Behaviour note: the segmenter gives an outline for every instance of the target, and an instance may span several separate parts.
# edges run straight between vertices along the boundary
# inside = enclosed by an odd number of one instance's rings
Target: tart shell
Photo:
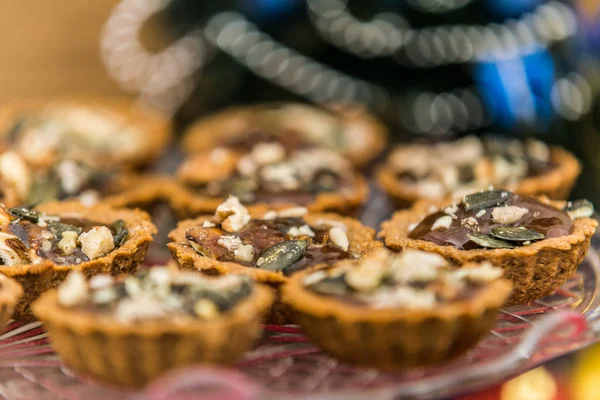
[[[199,271],[208,275],[221,275],[235,273],[247,275],[257,282],[267,284],[276,290],[276,300],[272,311],[269,317],[269,323],[284,324],[289,322],[289,310],[278,301],[280,294],[279,290],[282,283],[289,279],[281,272],[275,272],[246,266],[233,262],[221,262],[207,257],[203,257],[188,244],[185,233],[188,229],[197,226],[212,218],[207,216],[180,222],[175,230],[168,235],[172,242],[167,245],[181,269]],[[309,213],[303,217],[309,225],[321,219],[342,222],[348,227],[349,251],[363,256],[382,246],[381,242],[374,240],[375,231],[371,228],[363,226],[358,220],[329,213]],[[256,216],[262,215],[271,208],[259,206],[254,206],[249,208],[251,215]]]
[[[273,296],[270,289],[256,284],[252,294],[228,312],[213,320],[207,321],[200,320],[183,323],[170,323],[163,321],[144,321],[133,324],[123,324],[106,315],[97,315],[89,312],[65,309],[58,304],[56,290],[45,293],[33,306],[35,315],[42,321],[49,334],[53,348],[68,366],[79,372],[116,385],[141,387],[166,371],[196,363],[223,364],[233,364],[252,346],[261,333],[261,319],[271,305]]]
[[[182,143],[183,149],[187,152],[196,152],[209,150],[218,146],[224,138],[233,138],[251,128],[252,119],[256,112],[264,108],[266,104],[262,105],[232,108],[210,115],[195,122],[185,131]],[[357,128],[369,131],[367,142],[354,140],[353,136],[347,135],[348,142],[352,147],[341,153],[357,167],[364,167],[381,153],[387,144],[387,129],[373,116],[361,107],[356,105],[348,105],[342,106],[332,105],[331,108],[345,124],[354,124]]]
[[[569,151],[557,146],[550,147],[551,155],[551,160],[555,163],[555,167],[550,171],[540,176],[526,178],[508,189],[518,194],[533,196],[546,196],[551,199],[562,200],[567,199],[581,171],[580,163]],[[395,201],[398,208],[408,208],[413,203],[419,200],[437,201],[425,197],[412,185],[404,183],[397,179],[393,167],[386,162],[376,170],[376,179],[380,187]]]
[[[77,202],[57,202],[40,205],[36,210],[51,214],[59,215],[80,216],[85,217],[96,222],[109,224],[121,218],[129,231],[129,236],[122,245],[105,256],[76,265],[58,265],[49,260],[45,260],[37,264],[14,265],[10,266],[0,265],[0,272],[16,280],[24,288],[24,295],[15,308],[15,319],[31,319],[32,315],[30,306],[41,294],[50,289],[55,288],[64,280],[70,271],[77,270],[82,272],[88,277],[102,273],[108,273],[115,276],[136,271],[139,265],[144,259],[149,245],[152,240],[152,235],[156,233],[156,229],[151,222],[148,214],[139,210],[116,209],[100,205],[89,208]]]
[[[511,289],[510,283],[505,280],[497,281],[468,301],[440,305],[430,310],[410,310],[380,309],[348,303],[314,293],[304,287],[302,282],[307,273],[300,273],[289,279],[282,289],[282,300],[291,309],[293,321],[300,325],[310,339],[336,358],[350,363],[390,370],[437,364],[445,362],[465,352],[485,336],[494,325],[500,308],[508,297]]]
[[[125,120],[129,124],[143,132],[141,143],[143,144],[139,151],[111,161],[118,165],[136,168],[143,167],[156,159],[164,149],[170,139],[171,133],[171,124],[168,117],[157,111],[137,103],[132,99],[124,97],[110,97],[73,95],[54,98],[42,98],[18,101],[4,106],[0,108],[0,132],[6,134],[17,120],[28,113],[40,112],[53,107],[99,107],[113,112]]]
[[[0,274],[0,332],[3,331],[6,325],[12,316],[16,305],[23,294],[23,290],[20,284],[16,281],[4,275]]]
[[[409,248],[438,253],[449,261],[458,266],[468,263],[478,263],[487,261],[505,270],[505,277],[513,283],[513,291],[507,305],[524,304],[551,294],[572,276],[585,257],[590,245],[591,238],[594,234],[598,223],[595,219],[583,218],[574,220],[572,234],[562,237],[545,239],[526,246],[509,249],[483,249],[461,250],[451,246],[443,246],[427,241],[408,238],[409,225],[420,222],[429,213],[432,203],[424,201],[416,204],[410,209],[396,212],[390,220],[383,222],[378,236],[384,239],[385,245],[393,250],[398,251]],[[550,200],[541,196],[538,201],[562,209],[566,202]],[[441,208],[449,203],[439,201],[432,204]]]

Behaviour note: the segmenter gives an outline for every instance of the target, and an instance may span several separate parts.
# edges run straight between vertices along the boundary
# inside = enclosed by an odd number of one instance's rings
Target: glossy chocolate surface
[[[505,205],[527,208],[529,212],[518,221],[512,224],[499,224],[492,221],[492,207],[485,209],[485,214],[480,217],[474,217],[479,211],[474,210],[465,211],[464,205],[460,204],[455,214],[458,218],[452,220],[452,224],[448,230],[433,231],[431,228],[437,219],[445,215],[443,210],[431,214],[424,218],[413,230],[408,238],[428,241],[441,245],[447,245],[466,250],[483,248],[470,240],[466,235],[474,233],[488,234],[492,228],[501,226],[524,227],[544,234],[546,238],[554,238],[569,235],[572,231],[573,223],[570,217],[563,211],[541,203],[534,199],[513,194],[506,202]],[[477,230],[461,222],[471,216],[477,220]]]
[[[286,233],[293,227],[299,227],[305,224],[301,219],[292,218],[265,221],[261,220],[253,220],[242,230],[233,234],[240,238],[244,244],[252,244],[254,248],[254,260],[250,263],[236,260],[233,254],[218,243],[220,236],[230,234],[218,228],[208,228],[196,227],[191,229],[186,233],[187,237],[200,245],[207,252],[206,256],[225,262],[235,262],[250,267],[256,267],[256,262],[263,251],[276,244],[289,240]],[[351,258],[350,254],[333,245],[328,241],[323,244],[328,231],[312,228],[315,234],[305,251],[304,255],[299,261],[284,269],[284,274],[288,275],[321,263],[328,263]]]

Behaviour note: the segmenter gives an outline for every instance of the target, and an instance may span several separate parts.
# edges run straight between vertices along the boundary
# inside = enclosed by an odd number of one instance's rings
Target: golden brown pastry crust
[[[440,207],[450,204],[444,201],[431,202],[423,201],[417,203],[410,209],[396,212],[391,219],[383,222],[378,237],[383,238],[386,246],[396,251],[411,248],[437,253],[456,265],[486,261],[505,270],[505,277],[513,283],[514,288],[508,303],[510,305],[527,303],[551,294],[567,280],[569,279],[583,260],[589,248],[591,238],[595,232],[598,223],[595,219],[585,218],[573,220],[573,232],[567,236],[545,239],[526,246],[510,249],[485,249],[461,250],[451,246],[441,246],[431,242],[408,238],[409,226],[422,220],[429,212],[432,205]],[[562,209],[566,202],[551,201],[545,197],[538,197],[541,202]]]
[[[142,143],[143,147],[137,153],[127,155],[121,158],[116,158],[109,161],[112,165],[117,165],[136,168],[145,166],[156,159],[165,148],[171,137],[171,124],[168,116],[137,103],[132,99],[124,97],[110,97],[73,95],[53,98],[42,98],[19,101],[0,107],[0,137],[8,132],[14,123],[26,113],[38,112],[50,107],[74,106],[89,107],[100,107],[111,111],[122,117],[130,124],[141,130],[144,134]]]
[[[234,262],[222,262],[200,255],[188,244],[185,233],[188,229],[201,224],[205,221],[212,218],[208,216],[182,221],[169,235],[171,242],[168,247],[173,257],[183,270],[198,270],[208,275],[220,275],[234,273],[238,273],[250,276],[255,281],[267,284],[276,290],[276,299],[272,310],[269,316],[269,323],[276,324],[284,324],[289,323],[289,310],[279,300],[280,295],[279,290],[281,284],[289,279],[281,273],[248,267]],[[371,228],[363,226],[358,220],[329,213],[311,213],[304,216],[304,219],[309,225],[321,219],[331,220],[344,223],[348,228],[347,233],[349,241],[349,251],[363,256],[382,246],[381,242],[374,240],[375,231]],[[252,216],[260,216],[272,208],[264,206],[253,206],[248,208]]]
[[[117,209],[101,205],[88,208],[77,202],[56,202],[42,205],[36,209],[47,214],[62,215],[80,215],[96,222],[105,223],[109,225],[118,219],[122,219],[129,231],[129,235],[123,244],[105,256],[73,266],[63,265],[57,265],[51,261],[45,260],[38,264],[29,264],[6,266],[1,264],[0,272],[16,280],[24,288],[24,295],[16,306],[15,311],[15,318],[29,319],[32,315],[30,306],[43,292],[56,287],[64,280],[70,271],[79,270],[89,277],[101,273],[108,273],[114,276],[134,272],[143,261],[148,247],[152,239],[152,235],[156,233],[156,228],[151,222],[148,214],[139,210]]]
[[[552,199],[561,200],[567,199],[581,171],[580,163],[569,151],[557,146],[552,146],[550,149],[552,162],[556,164],[554,168],[548,172],[539,176],[526,178],[508,189],[518,194],[534,196],[544,195]],[[416,187],[405,183],[397,179],[394,168],[389,163],[389,157],[376,171],[376,179],[379,185],[396,203],[399,209],[408,207],[413,203],[420,200],[433,200],[424,198],[419,192]]]
[[[182,148],[187,152],[198,152],[208,150],[218,146],[224,138],[233,138],[250,128],[253,116],[256,112],[270,105],[270,103],[251,106],[230,108],[210,115],[197,121],[186,130],[182,142]],[[369,131],[367,142],[358,144],[341,153],[359,168],[365,166],[379,155],[383,150],[388,142],[387,129],[372,115],[367,112],[363,107],[356,105],[331,105],[333,110],[344,123],[356,123],[364,129]],[[351,137],[348,144],[352,145]]]
[[[489,332],[495,323],[498,312],[508,297],[511,289],[510,283],[505,280],[499,280],[492,283],[473,298],[467,301],[443,304],[429,310],[399,310],[391,308],[376,309],[372,307],[351,304],[318,294],[306,289],[302,282],[307,273],[301,273],[291,277],[282,289],[282,301],[291,308],[293,321],[299,324],[312,341],[340,360],[367,366],[385,369],[397,369],[442,363],[463,353],[474,345]]]
[[[261,333],[260,321],[272,304],[273,294],[267,287],[256,285],[252,294],[228,312],[213,320],[207,321],[198,320],[183,324],[171,324],[166,320],[146,321],[129,324],[118,323],[112,316],[62,308],[58,303],[56,290],[45,293],[33,306],[35,316],[42,321],[49,334],[53,347],[66,364],[77,371],[110,383],[126,386],[142,386],[166,371],[195,363],[234,364],[254,343]]]
[[[7,323],[13,314],[14,309],[21,296],[23,295],[23,288],[14,280],[4,275],[0,274],[0,332],[3,331]]]

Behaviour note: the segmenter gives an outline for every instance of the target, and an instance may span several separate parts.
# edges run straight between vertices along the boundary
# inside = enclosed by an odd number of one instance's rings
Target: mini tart
[[[16,281],[0,273],[0,331],[3,330],[9,320],[12,317],[14,309],[20,298],[23,294],[23,288]]]
[[[42,204],[46,202],[58,200],[63,201],[78,201],[85,205],[91,206],[100,202],[106,204],[118,207],[137,206],[145,206],[153,202],[161,200],[167,201],[167,194],[171,193],[168,188],[173,185],[172,181],[164,177],[143,174],[116,169],[108,169],[104,170],[82,162],[69,159],[63,159],[49,167],[43,167],[31,165],[24,160],[17,152],[9,151],[0,154],[0,202],[9,207],[14,207],[26,204]]]
[[[434,145],[413,144],[397,146],[382,165],[376,171],[377,182],[396,202],[401,209],[419,200],[433,200],[452,197],[486,188],[491,185],[508,189],[520,194],[533,196],[544,195],[552,199],[567,199],[581,171],[580,163],[569,151],[557,146],[548,146],[541,142],[532,140],[524,143],[517,140],[505,140],[488,137],[481,139],[470,136],[453,142]],[[405,173],[406,178],[398,177]]]
[[[75,270],[83,272],[87,277],[102,273],[117,275],[135,271],[144,258],[148,247],[156,230],[147,213],[138,210],[116,209],[100,205],[89,208],[77,202],[43,204],[37,210],[43,217],[38,223],[30,222],[17,222],[16,225],[28,224],[26,229],[17,231],[8,222],[15,223],[16,218],[3,209],[0,213],[2,224],[0,228],[2,239],[0,254],[4,265],[0,265],[0,272],[16,280],[24,288],[24,295],[15,308],[15,318],[31,318],[30,305],[46,290],[57,287],[65,278],[69,272]],[[76,232],[62,233],[72,230],[66,225],[59,225],[53,228],[57,215],[61,224],[81,225],[82,233]],[[27,237],[28,245],[20,237]]]
[[[4,139],[5,144],[19,152],[30,162],[48,166],[58,157],[62,157],[66,150],[60,151],[62,146],[69,145],[70,156],[78,156],[82,160],[93,160],[100,165],[104,165],[136,168],[145,166],[156,159],[170,140],[171,129],[168,117],[156,111],[136,103],[131,99],[115,97],[74,96],[50,99],[35,99],[16,102],[0,108],[0,137]],[[83,132],[80,136],[67,137],[58,132],[66,126],[73,131],[94,133],[91,137],[96,143],[84,142],[88,139]],[[50,137],[50,133],[43,131],[36,135],[32,128],[39,127],[40,121],[49,121],[62,124],[52,126],[52,132],[55,136]],[[107,149],[100,152],[96,150],[102,145]],[[98,142],[103,134],[105,142]],[[81,145],[73,145],[78,139]],[[51,143],[56,144],[55,148],[51,148]],[[123,129],[129,134],[124,136]]]
[[[249,152],[220,148],[194,154],[187,158],[177,172],[178,188],[170,193],[170,203],[180,218],[188,218],[213,212],[229,195],[236,195],[245,204],[268,204],[276,208],[298,205],[307,207],[311,212],[322,212],[331,211],[346,215],[354,215],[367,200],[369,191],[368,185],[364,177],[352,168],[352,165],[338,154],[329,150],[314,148],[288,152],[280,143],[267,143],[261,142],[252,147]]]
[[[503,270],[488,265],[468,265],[461,269],[453,269],[439,255],[411,250],[392,257],[386,250],[381,250],[360,261],[342,261],[332,266],[295,275],[282,288],[282,300],[291,308],[293,321],[300,325],[309,338],[333,356],[343,361],[388,370],[439,364],[456,357],[475,345],[494,326],[498,312],[508,297],[511,289],[510,282],[500,278]]]
[[[411,234],[419,234],[419,224],[429,217],[443,213],[456,211],[457,204],[449,204],[442,201],[432,202],[417,202],[411,209],[396,212],[390,220],[383,222],[378,236],[383,238],[387,247],[397,251],[408,249],[417,249],[437,253],[456,265],[462,265],[467,263],[487,261],[505,270],[505,277],[513,283],[513,292],[508,302],[509,305],[524,304],[551,294],[572,275],[583,260],[589,248],[591,239],[597,227],[597,221],[587,217],[594,213],[590,203],[585,203],[588,207],[584,217],[572,219],[568,232],[554,233],[548,237],[541,236],[521,246],[516,242],[509,242],[513,248],[484,248],[471,241],[466,242],[463,249],[450,245],[410,237]],[[557,213],[548,219],[556,217],[563,218],[561,209],[572,204],[559,201],[552,201],[544,197],[533,198],[521,197],[530,204],[540,204]],[[516,214],[512,213],[505,214],[506,223],[494,222],[495,226],[516,228],[522,225],[518,209]],[[439,221],[437,236],[445,239],[444,221]],[[485,207],[484,218],[489,218],[495,206]],[[481,233],[478,222],[471,225],[475,229],[471,234]],[[540,227],[534,222],[528,227],[535,230]],[[522,217],[528,220],[531,214],[526,213]],[[470,224],[466,219],[459,218],[458,220]],[[488,241],[490,237],[482,239]]]
[[[353,257],[359,258],[382,246],[381,243],[374,240],[374,230],[364,226],[357,220],[328,213],[309,213],[301,207],[276,211],[263,206],[243,207],[236,198],[231,198],[219,207],[214,217],[206,216],[180,222],[177,227],[168,235],[172,242],[168,244],[169,249],[181,268],[187,270],[199,270],[206,274],[215,275],[238,273],[248,275],[258,282],[267,283],[276,288],[299,270],[309,268],[321,262]],[[285,268],[277,269],[268,269],[256,265],[269,247],[281,245],[284,241],[303,255]],[[280,323],[287,322],[287,311],[277,303],[270,317],[271,322]],[[298,241],[305,241],[309,243],[305,249],[297,249]],[[230,221],[241,221],[247,222],[231,228]],[[240,243],[226,239],[232,236],[242,239]],[[320,251],[321,244],[326,252]],[[257,240],[256,231],[261,234]],[[269,227],[264,232],[262,226]],[[204,252],[204,257],[196,248]],[[306,236],[312,232],[314,237]],[[337,232],[331,234],[334,227]],[[206,240],[198,242],[201,237]]]
[[[339,151],[357,167],[365,166],[382,152],[387,142],[387,129],[362,108],[358,106],[332,106],[330,111],[305,104],[293,103],[272,103],[245,107],[231,108],[199,120],[189,127],[185,133],[182,144],[183,149],[188,152],[202,152],[217,147],[246,148],[258,138],[268,138],[285,143],[293,148],[312,146],[323,147]]]
[[[156,267],[145,272],[113,282],[105,276],[96,276],[87,285],[82,275],[69,276],[61,288],[45,293],[34,305],[34,313],[44,324],[55,350],[68,366],[79,372],[113,384],[138,387],[143,386],[164,372],[197,363],[233,365],[252,346],[261,333],[261,319],[272,303],[273,295],[269,289],[236,275],[215,279],[202,278],[201,274],[169,271],[164,267]],[[241,292],[242,282],[245,289]]]

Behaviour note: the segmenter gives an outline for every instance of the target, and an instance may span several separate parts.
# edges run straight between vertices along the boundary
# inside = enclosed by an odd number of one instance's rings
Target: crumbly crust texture
[[[429,213],[432,206],[441,208],[450,204],[445,201],[430,202],[423,201],[417,203],[410,209],[396,212],[391,219],[383,222],[378,237],[383,238],[386,246],[391,249],[397,251],[410,248],[437,253],[456,265],[487,261],[505,270],[505,277],[513,283],[513,292],[508,302],[509,305],[524,304],[551,294],[572,276],[585,257],[590,245],[591,238],[595,232],[598,223],[595,219],[587,218],[573,220],[573,232],[566,236],[541,240],[526,246],[510,249],[485,249],[461,250],[451,246],[443,246],[427,241],[408,238],[410,225],[421,221]],[[562,209],[566,203],[559,201],[552,201],[545,197],[538,197],[540,202]]]
[[[494,324],[499,310],[503,305],[511,290],[511,284],[504,280],[498,280],[467,301],[445,304],[426,310],[404,310],[400,312],[391,308],[375,309],[369,307],[347,303],[315,293],[304,286],[303,280],[307,273],[294,274],[282,288],[282,301],[290,307],[293,321],[299,324],[309,337],[326,351],[341,360],[362,365],[386,369],[396,369],[442,363],[463,353],[488,333]]]
[[[119,219],[123,220],[129,231],[129,236],[123,244],[106,255],[74,266],[64,265],[58,265],[48,260],[42,262],[38,264],[28,264],[8,266],[4,265],[0,266],[0,272],[16,280],[24,288],[24,294],[15,309],[15,318],[31,319],[32,315],[30,306],[41,294],[50,289],[55,288],[64,280],[70,271],[79,270],[89,277],[101,273],[108,273],[114,276],[134,272],[143,261],[153,236],[157,231],[148,214],[140,210],[116,209],[101,205],[88,208],[77,202],[56,202],[43,204],[37,210],[48,214],[61,215],[82,216],[101,223],[110,224]]]
[[[47,292],[34,304],[34,314],[44,323],[54,347],[65,363],[77,371],[109,383],[125,386],[142,386],[166,371],[196,363],[233,365],[253,344],[260,335],[261,329],[260,323],[263,316],[269,309],[273,300],[273,294],[268,287],[255,285],[253,293],[230,311],[213,320],[199,320],[184,324],[168,324],[164,320],[156,321],[149,320],[134,324],[120,324],[109,315],[99,315],[82,311],[73,311],[59,306],[56,291]]]

